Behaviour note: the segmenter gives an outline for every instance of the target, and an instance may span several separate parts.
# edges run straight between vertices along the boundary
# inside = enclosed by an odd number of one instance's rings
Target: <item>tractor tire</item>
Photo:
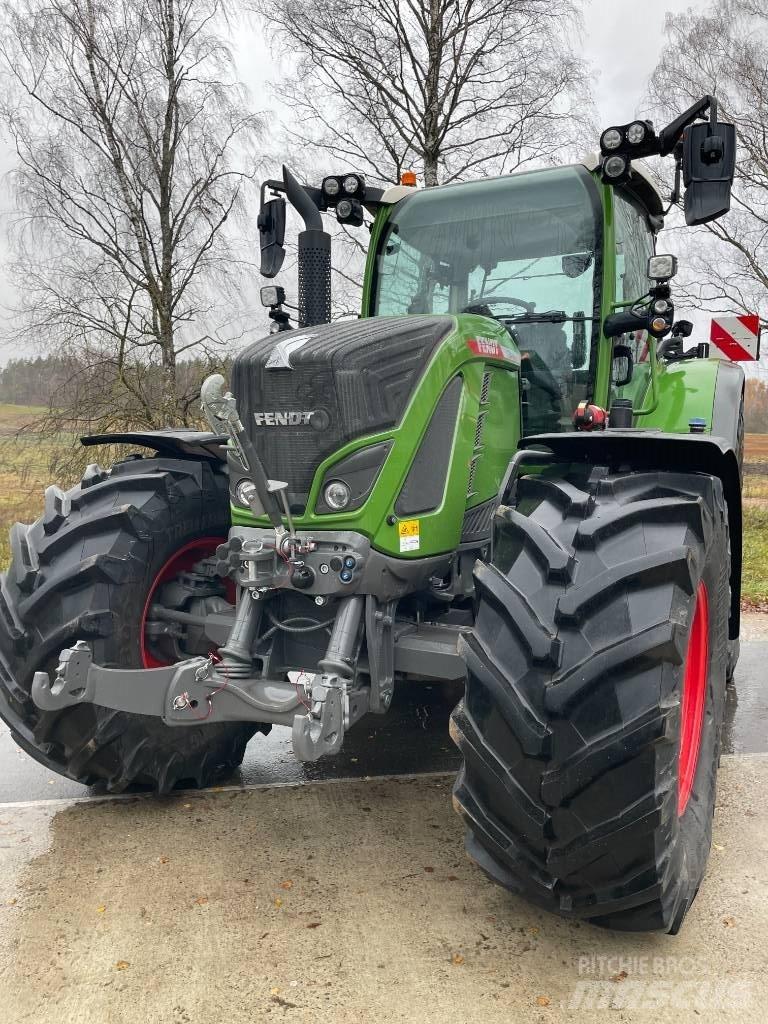
[[[29,697],[34,671],[55,669],[60,651],[80,639],[90,643],[96,663],[110,667],[150,667],[163,663],[150,655],[145,642],[144,621],[153,591],[175,563],[184,568],[211,553],[229,532],[229,504],[226,474],[218,465],[203,461],[132,457],[105,471],[90,465],[80,484],[65,492],[55,486],[47,487],[43,516],[31,525],[16,524],[11,531],[12,564],[0,580],[0,712],[18,745],[44,766],[82,784],[105,783],[107,791],[120,792],[134,782],[166,792],[181,782],[204,786],[224,778],[241,763],[247,742],[256,728],[251,724],[218,724],[170,729],[158,718],[118,712],[86,703],[54,712],[41,712]]]
[[[467,853],[494,881],[549,911],[618,930],[677,932],[698,890],[709,854],[724,705],[728,639],[729,583],[727,514],[720,481],[705,475],[664,472],[612,474],[597,468],[587,475],[526,477],[518,481],[514,507],[502,506],[496,514],[492,564],[477,563],[475,577],[479,604],[476,625],[462,645],[469,672],[464,699],[452,716],[451,732],[464,758],[454,791],[454,804],[467,825]]]

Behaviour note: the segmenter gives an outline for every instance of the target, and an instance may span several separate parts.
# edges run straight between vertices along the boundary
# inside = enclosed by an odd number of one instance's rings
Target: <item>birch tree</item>
[[[227,30],[224,0],[5,0],[0,55],[5,80],[0,119],[15,148],[18,164],[11,178],[18,210],[14,272],[20,295],[17,337],[22,343],[43,343],[53,350],[78,352],[86,362],[107,369],[83,383],[79,408],[67,410],[72,426],[159,426],[190,420],[194,397],[179,383],[179,359],[189,355],[214,358],[228,335],[229,309],[212,309],[212,286],[238,266],[230,225],[243,204],[244,188],[255,170],[248,148],[260,125],[244,103],[222,33]]]
[[[296,151],[364,171],[380,183],[398,181],[402,170],[415,169],[426,187],[485,174],[507,173],[531,162],[558,162],[579,143],[590,114],[586,68],[569,42],[578,36],[578,11],[569,0],[250,0],[283,52],[296,56],[296,74],[280,84],[280,95],[292,113],[285,130]]]

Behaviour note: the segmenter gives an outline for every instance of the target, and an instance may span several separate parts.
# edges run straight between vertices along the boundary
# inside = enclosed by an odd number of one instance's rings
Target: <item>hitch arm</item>
[[[216,673],[212,659],[200,657],[155,669],[110,669],[93,664],[92,652],[85,642],[79,640],[74,646],[63,651],[52,683],[47,672],[35,672],[31,692],[34,703],[43,710],[54,711],[86,702],[128,713],[159,717],[169,726],[195,725],[200,722],[245,721],[290,725],[301,702],[299,691],[289,682],[264,680],[234,680]]]

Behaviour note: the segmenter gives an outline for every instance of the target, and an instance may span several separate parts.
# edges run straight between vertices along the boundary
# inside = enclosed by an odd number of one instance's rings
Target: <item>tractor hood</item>
[[[453,330],[453,317],[413,316],[335,323],[271,335],[249,345],[235,358],[231,378],[241,417],[269,474],[289,482],[289,500],[297,511],[305,505],[315,472],[321,462],[353,439],[387,430],[396,425],[436,346]]]

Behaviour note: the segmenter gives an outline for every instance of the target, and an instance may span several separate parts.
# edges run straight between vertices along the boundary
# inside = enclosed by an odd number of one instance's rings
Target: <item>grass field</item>
[[[15,521],[30,522],[41,513],[44,488],[51,482],[50,461],[60,443],[43,439],[29,428],[44,410],[27,406],[0,405],[0,568],[5,568],[9,559],[8,530]],[[745,606],[768,611],[768,435],[749,434],[746,438],[745,457],[747,464],[744,482],[744,569],[742,594]],[[62,487],[70,481],[56,480]]]
[[[44,410],[28,406],[0,405],[0,566],[5,567],[9,557],[8,530],[15,521],[31,521],[41,512],[44,488],[49,481],[48,465],[55,446],[51,441],[46,442],[27,428],[41,415]]]

